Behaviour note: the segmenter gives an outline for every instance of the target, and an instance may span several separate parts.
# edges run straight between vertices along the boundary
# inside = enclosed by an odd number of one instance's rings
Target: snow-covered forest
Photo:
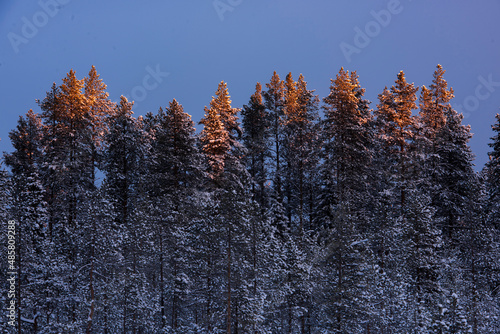
[[[454,93],[444,78],[445,70],[438,65],[429,86],[415,87],[400,71],[391,87],[384,88],[373,103],[367,100],[357,74],[341,69],[332,80],[329,95],[320,100],[301,75],[294,79],[291,73],[282,78],[275,72],[267,84],[258,84],[242,109],[232,106],[227,85],[221,81],[199,122],[204,129],[197,134],[194,121],[175,98],[156,113],[134,117],[133,103],[124,98],[113,104],[94,66],[84,79],[78,79],[73,69],[38,101],[40,112],[29,111],[9,134],[14,150],[5,154],[0,178],[1,254],[7,254],[7,221],[16,220],[17,315],[15,332],[25,333],[498,333],[500,326],[500,115],[496,117],[489,161],[480,173],[474,170],[470,128],[462,123],[463,117],[449,105]],[[2,333],[12,329],[6,319],[7,295],[2,293]],[[0,264],[0,279],[6,292],[8,265],[5,255]]]

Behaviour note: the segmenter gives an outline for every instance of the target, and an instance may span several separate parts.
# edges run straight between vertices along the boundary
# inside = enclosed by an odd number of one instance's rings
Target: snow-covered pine
[[[15,151],[5,155],[6,165],[12,169],[12,202],[10,219],[16,220],[16,257],[19,274],[18,285],[18,319],[22,316],[32,319],[37,319],[36,314],[42,314],[41,310],[46,306],[43,298],[38,298],[38,291],[42,283],[40,278],[44,276],[49,270],[46,260],[48,256],[45,245],[47,241],[47,204],[45,200],[45,192],[40,177],[42,125],[39,115],[30,110],[25,117],[19,117],[17,128],[8,134]],[[31,326],[27,323],[21,324],[21,330],[36,330],[39,325],[35,320]],[[46,266],[40,266],[41,261]]]
[[[109,132],[106,136],[106,150],[103,160],[105,176],[104,189],[113,206],[116,225],[118,229],[116,237],[120,240],[119,244],[120,248],[115,250],[121,254],[121,261],[115,264],[114,272],[119,283],[119,294],[109,296],[109,305],[121,305],[120,321],[124,324],[122,328],[130,328],[133,332],[141,331],[153,324],[154,300],[147,276],[147,265],[151,260],[152,229],[149,219],[146,187],[148,155],[150,151],[150,136],[144,129],[142,119],[133,117],[132,103],[122,96],[119,104],[109,121]]]
[[[285,88],[283,131],[283,161],[286,168],[283,179],[285,194],[285,205],[291,229],[297,234],[303,234],[311,228],[316,202],[315,197],[318,186],[317,172],[318,164],[318,154],[320,147],[318,104],[320,99],[312,91],[307,89],[307,84],[303,76],[299,76],[298,81],[294,81],[290,72],[286,77]]]
[[[381,94],[373,118],[356,73],[340,70],[324,102],[325,117],[318,128],[317,99],[301,75],[295,82],[290,73],[284,82],[274,73],[264,92],[259,84],[243,112],[243,132],[224,82],[220,83],[202,122],[204,129],[197,137],[192,120],[175,99],[157,113],[135,118],[130,103],[123,97],[116,107],[110,102],[103,83],[94,67],[83,81],[70,71],[60,86],[54,84],[40,105],[41,117],[29,111],[10,135],[15,151],[4,156],[11,173],[0,173],[0,215],[4,221],[14,218],[19,223],[20,303],[21,332],[177,333],[295,333],[375,332],[490,333],[499,328],[499,274],[498,181],[498,124],[494,125],[491,159],[480,176],[474,172],[472,154],[468,144],[472,134],[449,104],[454,93],[444,79],[444,70],[438,64],[431,86],[421,88],[419,116],[414,116],[417,89],[400,72],[395,85]],[[0,278],[5,284],[5,261],[0,264]],[[96,182],[98,168],[106,175],[102,183]],[[5,234],[1,234],[1,247],[5,250]]]
[[[244,159],[245,164],[252,178],[252,192],[255,199],[263,210],[269,206],[269,192],[266,188],[266,183],[269,179],[268,170],[266,161],[271,156],[269,138],[270,134],[269,130],[270,126],[269,114],[262,100],[262,85],[257,82],[255,92],[251,97],[248,105],[244,105],[241,112],[242,116],[243,133],[242,137],[247,153]]]
[[[285,89],[284,82],[275,71],[272,76],[269,83],[266,83],[267,90],[263,91],[264,102],[269,120],[270,127],[271,155],[269,162],[270,166],[269,171],[273,184],[273,190],[276,194],[273,196],[281,203],[283,203],[283,197],[282,180],[284,171],[283,170],[283,155],[282,151],[284,106]]]
[[[374,112],[376,117],[376,135],[378,140],[382,142],[381,152],[380,153],[383,157],[379,162],[385,161],[385,165],[379,166],[385,173],[385,181],[398,196],[397,202],[402,214],[405,203],[406,188],[409,186],[409,179],[410,149],[411,142],[414,138],[414,128],[415,118],[412,114],[412,110],[417,109],[416,100],[416,93],[419,88],[407,82],[404,72],[400,71],[397,76],[395,83],[390,89],[385,88],[383,92],[379,95],[379,104]]]
[[[84,93],[87,103],[87,108],[86,119],[89,124],[86,133],[85,140],[89,142],[91,150],[90,164],[89,168],[91,168],[91,183],[92,181],[94,186],[96,182],[96,168],[101,167],[100,159],[102,155],[104,137],[108,130],[107,123],[107,119],[114,111],[114,103],[111,102],[109,98],[109,94],[106,90],[107,86],[102,80],[96,70],[95,66],[92,66],[87,77],[84,78]]]
[[[11,214],[12,198],[11,196],[12,188],[11,180],[8,172],[4,168],[4,159],[0,159],[0,216],[1,226],[4,231],[7,231],[8,227],[8,221],[12,218]],[[8,261],[0,261],[0,279],[2,279],[2,285],[3,291],[8,291],[6,272],[7,274],[9,265]],[[2,233],[0,236],[0,254],[8,254],[8,233]],[[1,316],[0,329],[5,332],[8,332],[12,327],[8,324],[9,320],[7,312],[3,312]],[[7,293],[2,293],[0,300],[1,305],[7,305],[9,301]]]
[[[193,122],[190,115],[184,112],[183,107],[174,98],[164,112],[161,107],[157,114],[153,116],[151,130],[151,158],[148,173],[150,215],[155,235],[154,256],[154,261],[159,282],[158,293],[160,307],[159,314],[161,328],[169,328],[173,331],[183,332],[193,324],[187,302],[187,298],[192,282],[196,279],[192,274],[192,259],[189,246],[190,232],[189,225],[196,220],[196,211],[200,209],[197,189],[201,188],[203,172],[202,158],[197,146],[197,139]]]

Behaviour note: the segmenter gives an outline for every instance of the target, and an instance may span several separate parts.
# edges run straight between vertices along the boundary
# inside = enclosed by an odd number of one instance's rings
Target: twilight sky
[[[0,4],[0,152],[12,150],[7,133],[15,127],[18,117],[30,109],[39,112],[35,99],[43,99],[54,81],[58,86],[72,67],[80,79],[86,76],[93,64],[107,85],[112,101],[118,101],[121,94],[136,102],[134,109],[136,116],[165,106],[175,97],[197,124],[221,80],[227,81],[234,108],[247,104],[257,81],[266,84],[275,69],[283,79],[290,70],[296,80],[301,72],[309,85],[322,98],[328,94],[330,81],[342,67],[357,71],[372,108],[376,108],[377,96],[385,86],[392,86],[400,69],[404,71],[408,80],[418,86],[430,85],[436,65],[441,63],[446,71],[445,78],[455,91],[454,107],[465,114],[464,123],[471,125],[474,136],[471,143],[479,170],[486,161],[494,115],[500,111],[500,1],[432,0],[337,1],[327,0],[147,0],[143,1],[53,0],[30,1],[2,0]]]

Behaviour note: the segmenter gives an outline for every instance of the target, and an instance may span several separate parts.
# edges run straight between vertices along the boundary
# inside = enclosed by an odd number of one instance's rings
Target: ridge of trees
[[[470,128],[462,124],[463,117],[452,108],[453,91],[444,78],[445,70],[438,64],[431,84],[420,88],[408,82],[403,71],[398,73],[394,85],[383,89],[373,110],[356,73],[341,69],[331,82],[329,95],[320,100],[301,75],[295,80],[289,72],[283,81],[275,71],[267,84],[257,83],[248,103],[240,109],[233,107],[226,82],[220,82],[200,121],[204,129],[197,135],[194,122],[175,98],[155,113],[134,117],[133,104],[123,97],[113,104],[94,66],[86,78],[78,79],[73,69],[38,102],[41,114],[29,110],[9,136],[15,151],[3,155],[10,172],[0,171],[1,221],[17,221],[17,333],[401,333],[494,333],[500,326],[500,244],[500,118],[497,114],[489,161],[481,173],[474,172]],[[6,263],[0,263],[0,276],[6,285]],[[0,246],[6,255],[6,235],[1,234]],[[6,295],[0,296],[1,305],[6,305]],[[7,331],[7,320],[0,327]]]

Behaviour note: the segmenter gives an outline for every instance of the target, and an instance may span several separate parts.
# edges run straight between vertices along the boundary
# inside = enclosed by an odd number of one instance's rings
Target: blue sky
[[[257,81],[266,84],[275,70],[283,77],[291,71],[296,79],[301,72],[310,86],[322,98],[328,94],[330,80],[341,67],[357,71],[372,108],[376,108],[377,96],[385,86],[391,86],[400,70],[404,71],[408,80],[418,86],[430,85],[436,65],[441,63],[447,72],[445,78],[455,91],[453,106],[465,113],[464,124],[470,124],[474,135],[471,143],[479,169],[487,160],[488,144],[495,113],[500,112],[500,19],[500,2],[496,0],[470,1],[392,0],[388,1],[270,0],[148,0],[142,1],[52,0],[30,1],[3,0],[0,4],[0,151],[12,151],[7,133],[16,126],[17,119],[31,108],[39,113],[35,99],[42,99],[55,81],[58,85],[72,67],[82,79],[94,64],[106,84],[112,100],[117,101],[122,94],[137,102],[134,109],[136,115],[152,112],[176,98],[197,123],[221,80],[226,81],[235,107],[240,107],[248,102]]]

